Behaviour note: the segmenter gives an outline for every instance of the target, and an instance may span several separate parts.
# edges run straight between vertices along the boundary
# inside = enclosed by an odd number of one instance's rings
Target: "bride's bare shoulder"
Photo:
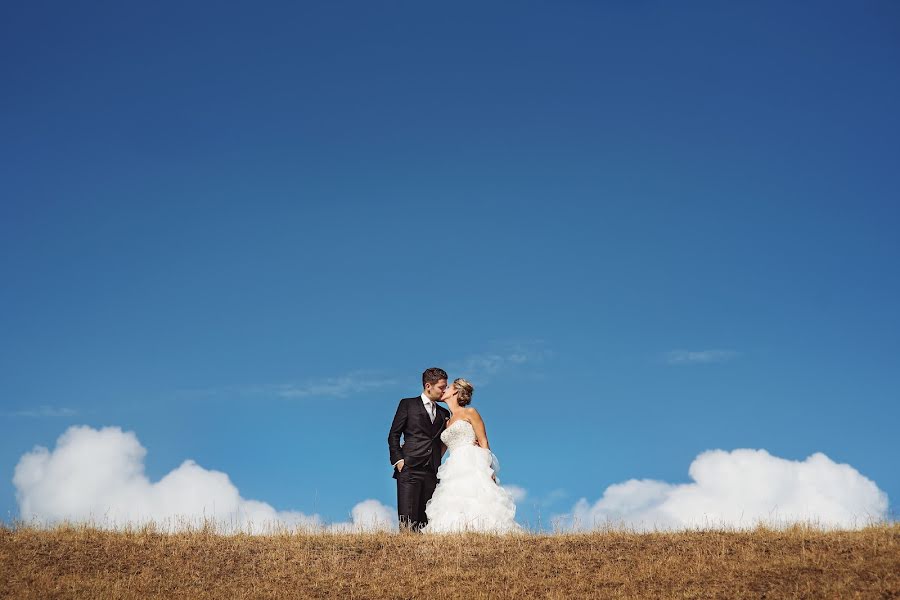
[[[480,414],[475,407],[464,407],[464,414],[466,418],[471,420],[475,419],[480,420],[481,418]]]

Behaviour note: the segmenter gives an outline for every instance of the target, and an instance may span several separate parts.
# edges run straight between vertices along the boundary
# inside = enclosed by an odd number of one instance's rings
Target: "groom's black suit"
[[[399,473],[395,466],[393,476],[397,481],[398,515],[402,526],[410,526],[414,529],[418,529],[427,523],[425,505],[432,496],[438,481],[436,476],[442,456],[440,435],[450,414],[449,410],[435,404],[436,414],[433,424],[421,396],[401,399],[388,434],[388,442],[391,463],[394,464],[401,459],[405,460],[403,468]],[[400,443],[401,433],[404,440],[403,446]]]

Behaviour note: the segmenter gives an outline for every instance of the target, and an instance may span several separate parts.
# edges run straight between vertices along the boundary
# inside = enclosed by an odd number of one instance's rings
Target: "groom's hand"
[[[399,472],[401,472],[405,464],[404,460],[402,458],[396,465],[399,474]]]

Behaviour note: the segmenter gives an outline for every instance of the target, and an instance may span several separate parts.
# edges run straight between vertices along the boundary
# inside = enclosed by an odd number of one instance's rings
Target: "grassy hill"
[[[645,534],[611,531],[586,534],[498,536],[472,534],[448,536],[378,533],[283,533],[259,536],[219,534],[209,528],[183,533],[161,533],[150,527],[122,532],[110,532],[86,526],[61,526],[50,530],[24,526],[0,527],[0,598],[195,598],[466,598],[662,598],[900,598],[900,524],[886,524],[848,532],[832,532],[799,526],[785,531],[702,531]]]

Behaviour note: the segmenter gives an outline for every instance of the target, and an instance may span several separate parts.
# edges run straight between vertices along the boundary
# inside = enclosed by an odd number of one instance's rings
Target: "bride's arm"
[[[469,418],[476,435],[476,439],[475,443],[480,447],[485,449],[490,452],[490,446],[488,441],[484,422],[477,410],[473,408],[470,408]],[[492,478],[496,483],[496,474],[492,474]]]
[[[468,416],[476,435],[476,443],[482,448],[490,450],[489,444],[483,419],[475,408],[470,408]]]

